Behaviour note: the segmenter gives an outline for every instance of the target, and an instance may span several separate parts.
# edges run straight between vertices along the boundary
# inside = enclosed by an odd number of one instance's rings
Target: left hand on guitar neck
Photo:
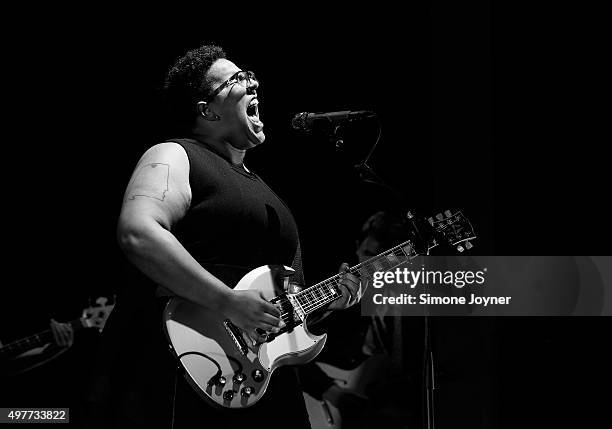
[[[34,347],[16,356],[16,359],[41,355],[44,353],[63,351],[73,345],[74,337],[74,331],[69,323],[60,323],[53,319],[52,318],[49,325],[53,336],[53,342],[49,342],[38,347]]]
[[[51,318],[50,328],[53,334],[54,340],[56,345],[60,347],[69,347],[73,344],[74,338],[74,332],[72,328],[69,323],[60,323]]]
[[[361,283],[358,277],[348,272],[349,264],[343,263],[340,267],[339,274],[343,274],[339,283],[338,289],[342,294],[342,298],[338,299],[330,304],[327,309],[330,310],[339,310],[347,308],[359,302],[362,296]]]

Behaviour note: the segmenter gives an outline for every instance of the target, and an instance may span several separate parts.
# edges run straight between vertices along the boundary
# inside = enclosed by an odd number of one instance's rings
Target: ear
[[[205,120],[212,121],[217,121],[221,119],[220,117],[211,110],[207,102],[201,101],[200,100],[197,104],[198,114],[202,116]]]

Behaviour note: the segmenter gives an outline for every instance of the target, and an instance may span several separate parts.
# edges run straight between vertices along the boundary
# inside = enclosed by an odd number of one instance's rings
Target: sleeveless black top
[[[289,209],[263,181],[259,176],[246,170],[242,165],[235,165],[209,147],[192,139],[174,139],[169,141],[180,144],[186,151],[190,164],[189,178],[192,195],[191,205],[184,218],[179,221],[172,232],[194,258],[204,267],[231,287],[247,272],[262,265],[271,264],[283,264],[292,267],[298,246],[297,228]]]

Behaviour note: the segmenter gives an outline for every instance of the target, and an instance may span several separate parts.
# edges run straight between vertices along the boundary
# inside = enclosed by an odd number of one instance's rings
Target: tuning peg
[[[105,306],[105,305],[108,300],[106,297],[100,297],[96,299],[96,303],[101,306]]]
[[[430,217],[427,219],[430,224],[431,225],[433,226],[434,225],[434,221],[433,217]]]
[[[411,220],[412,218],[413,220],[414,216],[411,211],[408,210],[406,213],[406,215],[407,219]]]
[[[459,245],[456,247],[457,249],[460,253],[464,251],[465,250],[463,246],[461,245]]]
[[[468,249],[468,250],[472,248],[473,246],[471,242],[467,241],[465,245],[466,249]]]
[[[448,219],[449,218],[452,217],[452,214],[450,210],[446,210],[444,213]]]
[[[436,215],[436,219],[439,221],[443,220],[444,218],[442,214],[443,213],[439,213]]]

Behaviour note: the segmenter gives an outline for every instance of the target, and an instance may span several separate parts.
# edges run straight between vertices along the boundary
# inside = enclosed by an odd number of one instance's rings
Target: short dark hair
[[[361,234],[361,241],[370,236],[377,240],[383,248],[387,249],[410,239],[410,229],[407,221],[399,216],[393,213],[383,211],[379,211],[368,218],[362,227]]]
[[[192,129],[197,112],[196,107],[197,101],[203,101],[211,91],[211,83],[206,75],[213,63],[219,59],[226,58],[224,49],[216,45],[204,45],[189,51],[175,62],[167,74],[163,88],[163,98],[168,118],[176,132],[187,133]]]

